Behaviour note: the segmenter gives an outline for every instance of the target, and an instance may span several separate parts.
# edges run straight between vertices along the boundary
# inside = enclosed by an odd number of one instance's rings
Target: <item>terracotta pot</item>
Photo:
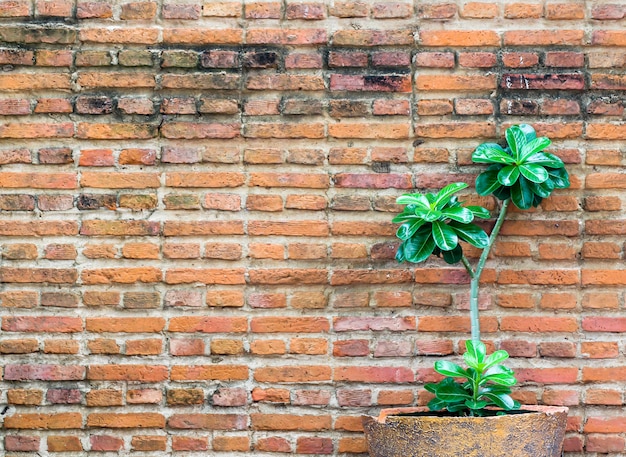
[[[428,412],[428,408],[399,408],[383,410],[378,418],[362,417],[365,433],[371,457],[561,457],[568,408],[530,405],[523,405],[520,413],[485,417],[465,417],[407,414]]]

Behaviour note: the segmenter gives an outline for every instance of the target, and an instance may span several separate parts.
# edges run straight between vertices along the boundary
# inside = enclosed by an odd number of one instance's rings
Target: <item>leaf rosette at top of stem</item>
[[[544,198],[549,197],[553,190],[570,187],[569,177],[562,160],[558,157],[543,151],[552,143],[547,137],[538,137],[533,127],[526,124],[512,126],[507,129],[505,135],[507,143],[506,149],[495,143],[484,143],[477,147],[472,156],[472,160],[476,163],[490,164],[487,170],[480,174],[476,181],[476,189],[479,195],[484,196],[492,194],[500,200],[510,199],[519,209],[527,209],[538,206]]]

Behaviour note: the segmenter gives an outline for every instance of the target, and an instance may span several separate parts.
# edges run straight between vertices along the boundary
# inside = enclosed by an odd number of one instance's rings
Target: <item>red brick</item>
[[[469,46],[475,47],[484,46],[500,46],[500,37],[497,32],[485,30],[477,31],[450,30],[444,31],[439,31],[431,30],[429,31],[421,31],[419,34],[419,41],[423,46],[436,47]]]
[[[168,423],[169,427],[176,429],[190,429],[213,430],[242,430],[246,428],[247,416],[232,414],[174,414],[169,418]]]
[[[163,5],[161,14],[163,19],[196,20],[200,18],[201,10],[201,5],[195,5],[177,4],[171,5]]]
[[[17,365],[9,364],[4,367],[4,379],[16,381],[38,380],[43,381],[79,381],[85,379],[85,367],[70,365]]]
[[[252,430],[269,431],[275,430],[294,431],[317,431],[330,430],[331,426],[331,416],[326,414],[312,415],[303,415],[299,416],[294,414],[270,414],[254,413],[250,415],[251,424]]]
[[[160,413],[92,413],[87,416],[87,426],[90,427],[122,429],[127,428],[163,428],[165,425],[165,419]]]
[[[10,435],[5,437],[4,442],[5,449],[8,451],[16,451],[27,452],[29,451],[38,452],[40,448],[40,437],[36,436],[22,436]]]
[[[504,17],[507,19],[525,19],[532,18],[536,19],[542,17],[543,13],[543,5],[538,3],[512,3],[505,6],[504,11]]]
[[[97,19],[95,18],[103,19],[112,18],[112,8],[109,4],[101,2],[96,2],[80,1],[77,4],[76,13],[77,19]]]
[[[66,0],[60,0],[55,1],[47,0],[37,0],[35,6],[35,14],[40,16],[57,17],[72,17],[73,2]]]
[[[459,13],[462,18],[485,19],[494,18],[498,16],[500,10],[499,5],[495,3],[479,2],[469,2],[464,4],[462,9],[460,13]]]
[[[377,367],[360,366],[358,367],[337,367],[334,371],[333,380],[341,382],[384,383],[409,383],[414,381],[414,375],[411,369],[407,368]]]
[[[172,449],[175,451],[204,451],[208,450],[208,442],[207,438],[197,437],[190,437],[184,436],[176,435],[172,437]]]
[[[557,31],[553,30],[531,30],[505,31],[503,35],[503,42],[505,46],[549,46],[553,45],[557,46],[570,45],[574,46],[583,44],[584,32],[581,30],[565,30],[561,29]]]
[[[626,8],[622,5],[615,3],[610,3],[606,4],[602,4],[593,6],[591,13],[591,18],[599,20],[616,20],[623,19],[626,14]]]
[[[326,44],[328,40],[327,32],[322,29],[267,29],[248,29],[246,37],[247,44],[283,45],[317,45]]]

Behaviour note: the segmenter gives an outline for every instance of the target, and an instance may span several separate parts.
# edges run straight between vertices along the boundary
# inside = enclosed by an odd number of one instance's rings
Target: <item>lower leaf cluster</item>
[[[428,404],[429,409],[433,411],[445,410],[464,416],[482,416],[487,414],[491,409],[496,408],[506,411],[519,409],[520,404],[511,397],[511,386],[515,385],[517,381],[512,370],[499,363],[509,357],[507,351],[496,351],[487,358],[485,346],[482,342],[468,341],[466,345],[467,350],[463,357],[469,368],[464,368],[454,363],[447,361],[439,361],[435,363],[435,370],[446,377],[440,383],[430,383],[425,385],[426,390],[436,395]]]

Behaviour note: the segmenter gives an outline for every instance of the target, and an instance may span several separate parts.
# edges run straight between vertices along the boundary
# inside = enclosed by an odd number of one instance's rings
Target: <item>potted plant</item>
[[[482,196],[493,195],[499,203],[495,223],[489,235],[475,223],[476,218],[487,219],[491,212],[480,206],[464,206],[456,194],[469,186],[464,183],[449,184],[436,193],[417,193],[401,195],[396,202],[406,206],[392,221],[400,224],[396,235],[401,241],[395,258],[400,262],[421,263],[433,254],[449,264],[462,264],[470,278],[470,305],[471,339],[467,340],[463,357],[466,367],[447,360],[435,361],[434,370],[444,377],[440,382],[426,384],[425,389],[434,395],[427,407],[384,409],[377,419],[364,416],[363,423],[371,457],[465,456],[496,457],[555,457],[561,455],[568,408],[521,405],[510,396],[512,387],[517,382],[513,371],[502,363],[510,356],[505,350],[498,350],[489,355],[480,337],[478,296],[481,275],[511,203],[522,210],[537,206],[555,190],[569,187],[569,178],[561,158],[544,151],[551,144],[547,137],[538,137],[530,125],[523,124],[509,127],[505,132],[506,148],[492,142],[478,145],[472,156],[473,162],[489,166],[476,178],[476,192]],[[482,250],[474,267],[465,255],[461,241]]]

